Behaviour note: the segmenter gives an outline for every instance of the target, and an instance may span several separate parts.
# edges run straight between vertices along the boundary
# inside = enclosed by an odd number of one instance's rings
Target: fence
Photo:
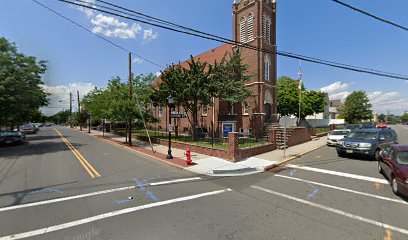
[[[179,130],[172,133],[172,141],[192,145],[215,149],[226,150],[228,147],[228,137],[217,137],[213,138],[204,133],[200,135],[200,137],[193,138],[191,134],[186,131],[181,131]],[[239,149],[244,149],[256,147],[265,145],[269,143],[268,138],[259,138],[259,139],[248,137],[244,137],[240,136],[238,142]],[[168,132],[162,130],[157,128],[149,129],[149,135],[154,143],[156,139],[163,140],[168,140],[169,136]],[[138,128],[132,130],[132,136],[140,139],[142,138],[144,139],[148,137],[145,129]],[[113,133],[125,137],[126,135],[126,128],[115,128]]]

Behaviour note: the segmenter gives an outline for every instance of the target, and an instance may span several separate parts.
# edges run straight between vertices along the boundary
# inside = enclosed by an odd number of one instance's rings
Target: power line
[[[272,51],[265,49],[258,48],[253,46],[235,41],[230,39],[226,40],[221,39],[214,35],[214,37],[210,36],[204,36],[201,34],[188,32],[188,31],[176,29],[172,27],[165,26],[147,21],[133,18],[101,9],[82,4],[75,2],[64,0],[58,0],[58,1],[74,5],[83,7],[115,16],[154,26],[172,31],[202,38],[215,41],[233,45],[237,44],[241,47],[263,52],[268,53],[275,54],[286,57],[294,59],[302,60],[314,63],[333,67],[356,72],[365,73],[373,75],[391,78],[403,80],[408,80],[408,76],[400,74],[394,73],[389,73],[377,70],[370,69],[353,66],[329,61],[321,59],[304,56],[287,52],[277,51]]]
[[[101,36],[97,34],[85,27],[69,18],[52,9],[45,5],[41,3],[36,0],[32,0],[32,1],[46,9],[52,12],[58,16],[66,20],[75,25],[88,32],[103,40],[120,49],[128,53],[130,52],[133,55],[149,63],[161,68],[163,68],[165,67],[161,65],[147,59],[123,47],[113,42],[108,39]]]
[[[366,11],[355,7],[351,5],[338,0],[332,0],[332,1],[350,9],[358,12],[362,14],[370,17],[375,19],[379,21],[393,26],[403,30],[408,31],[408,27],[403,26],[399,24],[395,23],[391,21],[377,16]]]

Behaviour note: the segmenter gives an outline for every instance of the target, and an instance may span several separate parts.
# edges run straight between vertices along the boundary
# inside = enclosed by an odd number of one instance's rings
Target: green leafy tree
[[[41,85],[42,85],[41,76],[47,69],[45,61],[38,61],[34,56],[27,56],[19,52],[18,51],[15,45],[4,38],[0,38],[0,113],[0,125],[6,125],[12,127],[16,124],[27,122],[32,120],[33,116],[37,114],[39,107],[45,106],[48,102],[47,95]]]
[[[348,95],[345,101],[344,105],[340,110],[340,117],[345,119],[346,122],[352,124],[359,123],[363,120],[367,120],[372,118],[372,112],[371,108],[372,106],[366,93],[367,92],[361,91],[355,91]]]
[[[85,96],[82,101],[82,105],[87,118],[90,113],[92,119],[107,119],[116,122],[126,123],[130,121],[139,120],[143,119],[148,122],[156,120],[152,116],[151,112],[147,109],[150,102],[150,95],[152,91],[150,84],[155,78],[153,74],[150,74],[146,76],[142,75],[132,76],[132,85],[133,98],[129,100],[129,84],[121,81],[119,77],[114,78],[110,80],[105,89],[95,89]]]
[[[243,100],[251,94],[245,87],[245,83],[252,77],[247,74],[248,66],[244,65],[239,51],[234,51],[231,53],[226,53],[221,62],[212,64],[205,62],[201,62],[201,59],[195,60],[192,56],[187,63],[189,67],[184,67],[180,64],[170,66],[161,74],[161,82],[156,86],[154,94],[152,96],[153,101],[164,106],[167,105],[167,98],[172,95],[176,106],[181,106],[188,112],[188,119],[193,130],[193,137],[196,137],[196,126],[198,126],[198,112],[202,106],[211,104],[211,97],[217,97],[221,100],[235,103]],[[228,55],[229,60],[226,60]]]
[[[51,122],[58,124],[63,124],[67,123],[70,115],[70,111],[68,110],[64,110],[66,111],[61,111],[57,113],[50,117],[49,116],[49,121],[53,121]]]
[[[284,76],[278,79],[278,88],[277,92],[278,112],[282,114],[282,110],[287,109],[288,114],[299,116],[299,97],[298,80],[295,80],[289,77]],[[325,107],[328,105],[325,98],[325,94],[323,92],[311,90],[307,92],[302,82],[302,90],[300,118],[303,119],[307,116],[323,112]]]
[[[385,120],[386,116],[384,114],[380,114],[378,117],[378,121],[381,122],[385,122]]]
[[[402,117],[400,118],[402,123],[408,123],[408,113],[406,112],[400,116]]]

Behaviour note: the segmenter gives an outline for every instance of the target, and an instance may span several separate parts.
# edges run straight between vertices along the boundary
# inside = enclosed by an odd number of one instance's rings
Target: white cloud
[[[396,114],[400,114],[407,110],[408,110],[408,97],[402,96],[401,93],[395,91],[393,92],[388,92],[384,93],[381,91],[375,91],[373,92],[368,94],[371,104],[372,102],[374,112],[379,113],[386,113],[389,111],[392,113]]]
[[[106,28],[111,26],[121,28],[127,28],[128,26],[128,24],[124,22],[122,22],[117,19],[113,17],[107,16],[101,14],[99,14],[94,17],[94,18],[91,19],[91,23],[94,25]]]
[[[158,37],[158,33],[156,32],[155,34],[152,29],[146,29],[148,30],[144,30],[143,39],[148,42],[149,41],[156,39]]]
[[[140,64],[144,62],[144,60],[140,58],[137,57],[133,59],[132,62],[136,64]]]
[[[90,9],[83,7],[78,7],[77,9],[84,13],[90,20],[90,22],[93,26],[92,31],[93,33],[100,34],[105,36],[110,37],[125,39],[135,39],[139,36],[143,35],[142,38],[146,42],[156,39],[158,36],[158,32],[154,33],[152,29],[143,29],[141,25],[137,23],[130,24],[126,22],[120,21],[118,18],[100,13],[97,14],[95,10]],[[85,0],[89,3],[82,3],[96,8],[95,4],[95,0]]]
[[[350,93],[351,92],[345,91],[343,92],[342,92],[334,94],[329,95],[329,99],[332,100],[340,100],[344,101],[346,98]]]
[[[408,96],[403,96],[400,92],[394,91],[390,92],[376,91],[368,92],[367,94],[371,104],[373,105],[373,113],[387,113],[387,111],[397,114],[403,113],[404,111],[408,110]],[[329,94],[329,100],[340,100],[344,101],[351,92],[349,88],[353,83],[344,83],[340,82],[335,82],[331,84],[320,89],[320,90]]]
[[[94,10],[80,6],[79,6],[76,8],[82,12],[84,12],[87,17],[90,18],[95,15]],[[83,0],[88,3],[82,3],[83,5],[87,5],[91,7],[95,8],[97,7],[93,4],[95,4],[95,0]]]
[[[135,23],[131,25],[125,22],[120,21],[116,18],[110,16],[106,16],[102,14],[99,14],[91,18],[91,22],[94,26],[92,32],[96,33],[101,34],[108,37],[115,37],[123,39],[134,39],[141,34],[142,28],[139,24]]]
[[[69,101],[69,93],[71,92],[73,95],[72,99],[74,100],[72,107],[73,111],[77,111],[77,90],[80,94],[80,100],[85,95],[89,93],[91,90],[95,89],[95,85],[92,83],[86,83],[78,82],[76,83],[69,83],[68,85],[50,86],[44,85],[43,87],[46,92],[50,94],[49,99],[49,106],[42,108],[42,112],[47,115],[52,115],[60,111],[64,110],[68,110],[70,106]]]
[[[398,100],[401,98],[401,94],[397,92],[392,92],[384,93],[380,91],[374,91],[376,92],[369,93],[368,96],[372,104],[382,103],[392,101]]]
[[[323,92],[325,92],[329,94],[334,94],[338,93],[343,92],[348,89],[348,88],[350,84],[344,83],[343,83],[340,81],[334,83],[324,87],[320,89]]]

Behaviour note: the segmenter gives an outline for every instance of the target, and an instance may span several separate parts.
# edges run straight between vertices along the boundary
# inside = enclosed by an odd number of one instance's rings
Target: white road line
[[[133,189],[137,186],[128,186],[126,187],[118,188],[106,190],[99,191],[90,193],[72,196],[42,201],[25,204],[12,206],[1,208],[0,207],[0,212],[24,208],[37,206],[49,204],[66,201],[83,198],[93,196],[110,193],[127,190]],[[152,186],[163,185],[173,183],[189,181],[197,180],[201,179],[200,177],[196,177],[194,178],[190,178],[178,179],[160,182],[151,183],[144,185],[147,186]]]
[[[257,189],[268,193],[276,195],[281,197],[299,202],[307,205],[325,210],[334,213],[347,217],[367,223],[380,227],[388,229],[408,235],[408,230],[400,228],[384,223],[373,220],[356,215],[333,208],[322,205],[312,202],[297,198],[292,196],[277,192],[257,186],[254,185],[250,187],[256,189]]]
[[[151,183],[148,185],[153,186],[162,185],[174,183],[184,182],[189,181],[199,180],[202,178],[200,177],[196,177],[192,178],[188,178],[172,180],[159,182]]]
[[[345,188],[335,186],[321,183],[312,181],[305,180],[303,179],[286,176],[277,174],[273,175],[275,176],[285,178],[297,181],[299,181],[312,184],[321,186],[334,189],[352,193],[370,197],[388,201],[390,201],[403,204],[408,205],[408,202],[402,200],[385,197],[380,196],[372,194],[361,192]]]
[[[135,186],[127,186],[129,187],[125,187],[119,188],[106,190],[90,193],[78,195],[67,197],[60,198],[42,201],[25,204],[13,206],[8,207],[0,208],[0,212],[18,209],[36,206],[54,203],[66,201],[76,199],[88,197],[103,194],[116,192],[125,190],[134,189],[135,189]]]
[[[138,211],[150,208],[166,205],[174,203],[186,201],[195,199],[223,193],[228,192],[233,190],[229,189],[226,189],[187,196],[148,204],[130,208],[114,211],[90,217],[75,221],[69,222],[63,224],[51,226],[44,228],[22,233],[6,236],[0,237],[0,240],[8,240],[21,239],[25,238],[32,237],[64,229],[69,228],[88,223],[109,218],[116,216]]]
[[[379,183],[384,184],[389,184],[387,180],[384,179],[371,177],[353,174],[335,171],[317,168],[309,167],[305,166],[301,166],[290,164],[289,164],[285,166],[287,166],[291,168],[301,169],[304,170],[322,173],[339,176],[343,177],[356,179]]]

